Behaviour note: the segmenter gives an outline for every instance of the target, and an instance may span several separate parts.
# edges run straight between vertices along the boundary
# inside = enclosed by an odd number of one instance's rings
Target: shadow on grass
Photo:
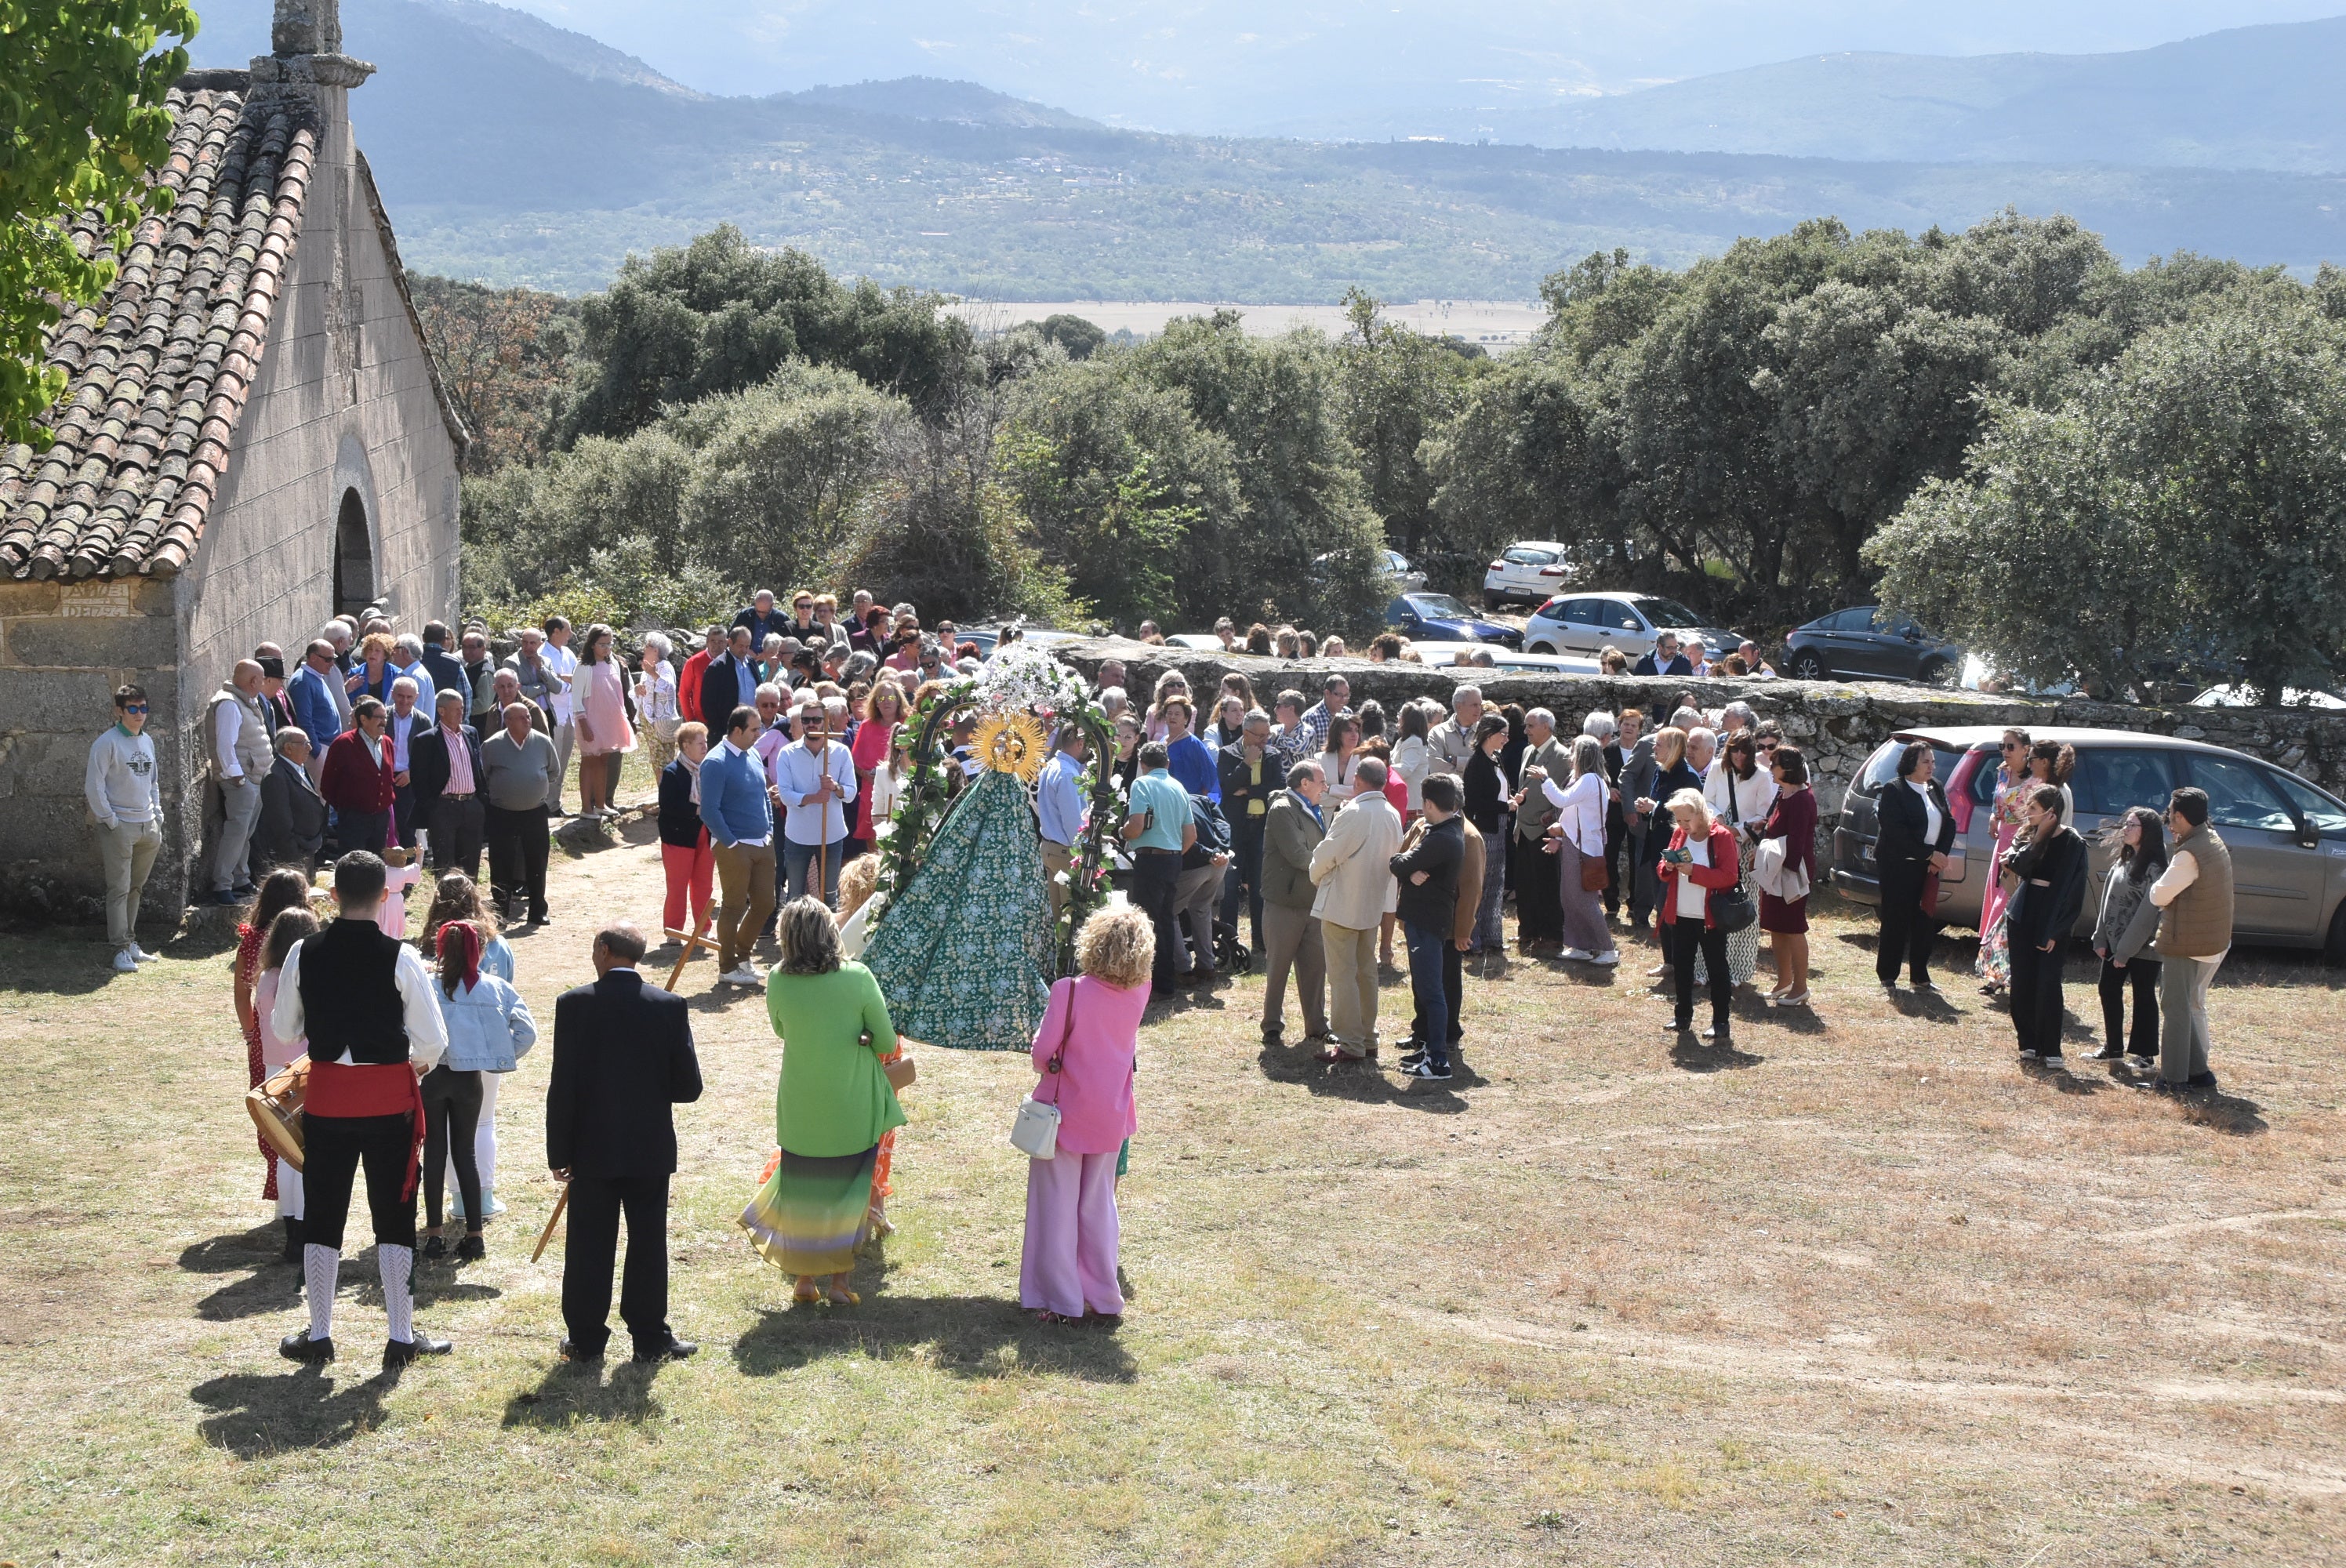
[[[201,1382],[189,1391],[194,1403],[214,1412],[197,1423],[202,1441],[248,1461],[285,1451],[335,1447],[375,1430],[382,1422],[385,1398],[400,1379],[397,1371],[383,1371],[358,1382],[329,1378],[321,1368],[301,1367],[280,1375],[232,1374]]]
[[[535,1389],[515,1394],[508,1402],[501,1425],[507,1429],[525,1427],[559,1429],[581,1422],[624,1422],[637,1425],[661,1415],[663,1408],[653,1396],[653,1382],[666,1362],[638,1363],[627,1355],[623,1335],[609,1362],[557,1362]]]
[[[2190,1125],[2233,1135],[2250,1136],[2269,1132],[2269,1125],[2262,1116],[2260,1104],[2242,1096],[2227,1095],[2218,1089],[2193,1092],[2181,1102],[2183,1119]]]
[[[1314,1046],[1280,1044],[1262,1046],[1257,1060],[1265,1078],[1272,1083],[1299,1084],[1314,1095],[1367,1105],[1392,1105],[1420,1111],[1455,1115],[1467,1109],[1458,1091],[1484,1086],[1488,1082],[1466,1062],[1463,1046],[1453,1048],[1453,1077],[1445,1084],[1391,1077],[1377,1062],[1321,1063]]]
[[[272,1221],[241,1232],[227,1233],[189,1246],[176,1260],[182,1271],[211,1275],[239,1273],[245,1276],[219,1288],[197,1303],[196,1316],[207,1321],[230,1321],[299,1306],[302,1275],[298,1268],[281,1262],[281,1224]]]
[[[899,1298],[880,1294],[859,1280],[863,1304],[846,1308],[789,1305],[760,1309],[757,1322],[734,1345],[735,1364],[748,1376],[765,1377],[795,1370],[829,1357],[855,1354],[879,1359],[923,1349],[930,1363],[949,1373],[965,1378],[994,1378],[1018,1373],[1056,1373],[1094,1382],[1129,1383],[1137,1379],[1137,1365],[1117,1338],[1117,1324],[1112,1319],[1088,1319],[1080,1323],[1045,1325],[1007,1298],[967,1296]]]
[[[1699,1039],[1692,1031],[1678,1033],[1671,1045],[1670,1057],[1673,1065],[1684,1072],[1704,1074],[1756,1067],[1766,1060],[1764,1056],[1742,1050],[1731,1043],[1723,1047]]]
[[[113,970],[114,950],[103,941],[103,928],[19,927],[7,929],[0,951],[0,997],[87,997],[136,978]],[[233,953],[237,944],[232,930],[226,934],[202,928],[165,937],[161,948],[149,950],[173,961],[201,961]],[[143,934],[151,938],[161,922],[149,920]]]

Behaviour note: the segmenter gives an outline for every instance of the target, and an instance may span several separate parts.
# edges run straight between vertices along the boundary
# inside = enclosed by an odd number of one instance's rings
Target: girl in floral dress
[[[1994,837],[1991,878],[1984,896],[1980,944],[1975,967],[1983,981],[1982,993],[1993,996],[2009,986],[2010,962],[2004,915],[2010,899],[2000,871],[2023,823],[2023,796],[2030,781],[2026,760],[2031,740],[2025,729],[2006,729],[2001,742],[2002,760],[1996,772],[1991,816]]]

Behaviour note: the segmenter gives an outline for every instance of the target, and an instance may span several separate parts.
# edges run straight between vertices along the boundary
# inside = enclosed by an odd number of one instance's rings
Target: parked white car
[[[1486,608],[1496,609],[1513,602],[1537,606],[1556,594],[1574,571],[1566,546],[1554,542],[1520,541],[1507,547],[1487,568],[1483,589]]]
[[[1688,606],[1660,596],[1633,592],[1561,596],[1544,604],[1528,618],[1524,636],[1524,652],[1594,655],[1611,646],[1635,659],[1652,650],[1661,632],[1675,632],[1681,640],[1700,636],[1709,656],[1717,657],[1734,651],[1740,639],[1731,630],[1708,625]]]

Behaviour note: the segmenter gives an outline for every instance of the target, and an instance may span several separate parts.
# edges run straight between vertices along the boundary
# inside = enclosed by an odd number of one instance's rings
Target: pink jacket
[[[1123,991],[1087,975],[1056,982],[1033,1048],[1033,1063],[1043,1077],[1035,1097],[1057,1105],[1061,1114],[1057,1147],[1075,1154],[1114,1154],[1137,1129],[1133,1088],[1137,1028],[1151,990],[1148,982]],[[1059,1074],[1049,1074],[1048,1063],[1064,1049]]]

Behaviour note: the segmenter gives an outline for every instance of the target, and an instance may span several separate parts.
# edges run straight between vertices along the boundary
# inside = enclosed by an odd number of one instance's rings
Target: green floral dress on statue
[[[1036,828],[1025,789],[1012,774],[985,769],[958,799],[935,832],[908,885],[886,909],[864,950],[864,962],[878,981],[898,1031],[914,1040],[953,1049],[1029,1051],[1047,1004],[1053,957],[1053,928]]]

